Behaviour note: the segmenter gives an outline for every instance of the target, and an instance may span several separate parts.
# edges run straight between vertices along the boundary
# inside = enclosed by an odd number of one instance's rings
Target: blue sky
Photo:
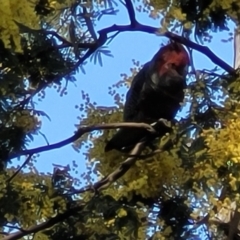
[[[114,58],[103,56],[103,68],[88,61],[84,67],[87,74],[80,73],[76,76],[77,80],[76,85],[68,83],[67,95],[60,97],[56,90],[50,88],[46,90],[46,97],[40,103],[36,97],[35,101],[37,102],[36,109],[46,112],[51,117],[51,122],[46,118],[42,118],[42,127],[41,132],[45,134],[50,144],[58,142],[71,136],[76,129],[74,125],[79,123],[77,117],[81,114],[75,107],[83,102],[81,96],[82,89],[89,94],[91,99],[101,105],[113,106],[113,99],[108,94],[108,87],[121,79],[120,73],[129,73],[132,66],[132,59],[138,60],[142,64],[150,60],[157,51],[162,43],[167,43],[168,39],[161,37],[144,33],[136,32],[125,32],[119,34],[108,46]],[[78,173],[72,173],[77,177],[86,170],[85,160],[81,153],[77,153],[70,145],[62,148],[46,152],[40,154],[35,165],[40,172],[53,172],[53,164],[65,165],[69,164],[72,165],[72,160],[76,161],[79,165],[77,169]],[[227,63],[232,65],[233,59],[233,43],[225,43],[221,42],[222,38],[228,38],[227,33],[218,33],[208,47]],[[110,26],[115,23],[120,24],[129,24],[128,16],[124,7],[120,6],[120,10],[117,16],[109,16],[103,17],[97,25],[96,29],[100,29]],[[194,61],[196,69],[211,69],[215,66],[207,57],[200,53],[194,52]],[[151,19],[144,13],[137,12],[137,17],[140,22],[156,27],[160,27],[160,20],[155,20]],[[39,134],[29,146],[31,148],[46,145],[44,138]],[[13,164],[20,163],[15,159],[13,159]]]

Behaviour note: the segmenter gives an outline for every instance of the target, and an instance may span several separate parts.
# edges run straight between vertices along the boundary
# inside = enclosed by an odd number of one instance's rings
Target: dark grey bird
[[[155,55],[150,62],[146,63],[133,80],[130,88],[126,96],[126,101],[124,109],[123,118],[124,122],[137,122],[152,123],[162,118],[170,121],[174,119],[177,112],[180,108],[180,104],[184,98],[184,89],[186,86],[186,79],[187,69],[190,62],[188,53],[182,45],[176,42],[172,42],[161,48]],[[106,145],[105,152],[115,149],[122,151],[129,151],[138,142],[144,138],[149,134],[145,129],[133,128],[125,128],[118,131]],[[161,127],[157,129],[159,137],[163,136],[169,130],[165,127]]]

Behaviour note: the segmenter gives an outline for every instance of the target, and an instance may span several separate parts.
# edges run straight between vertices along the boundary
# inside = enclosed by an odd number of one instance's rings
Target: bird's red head
[[[167,45],[161,48],[158,52],[154,57],[155,62],[156,61],[159,74],[161,75],[169,71],[170,70],[174,70],[179,74],[181,75],[186,74],[187,67],[189,66],[190,62],[189,56],[187,52],[184,47],[180,44],[175,42],[172,42]]]

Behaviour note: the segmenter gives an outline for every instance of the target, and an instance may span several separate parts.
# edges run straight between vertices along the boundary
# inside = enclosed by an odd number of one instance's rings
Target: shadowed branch
[[[9,156],[9,159],[15,158],[24,155],[30,155],[46,151],[49,151],[55,149],[60,148],[73,142],[80,138],[83,134],[93,131],[98,130],[114,129],[121,128],[143,128],[152,133],[156,133],[155,129],[150,125],[145,123],[139,123],[128,122],[124,123],[115,123],[103,124],[88,126],[80,127],[74,135],[64,140],[57,143],[43,146],[31,149],[21,151],[17,153],[14,153]]]

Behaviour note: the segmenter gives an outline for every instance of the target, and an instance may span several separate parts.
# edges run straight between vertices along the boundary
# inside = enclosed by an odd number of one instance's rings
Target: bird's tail
[[[105,147],[105,152],[107,152],[114,149],[121,151],[129,151],[133,148],[135,144],[142,140],[143,138],[149,134],[147,130],[138,128],[123,128],[125,129],[120,129],[108,142]]]

